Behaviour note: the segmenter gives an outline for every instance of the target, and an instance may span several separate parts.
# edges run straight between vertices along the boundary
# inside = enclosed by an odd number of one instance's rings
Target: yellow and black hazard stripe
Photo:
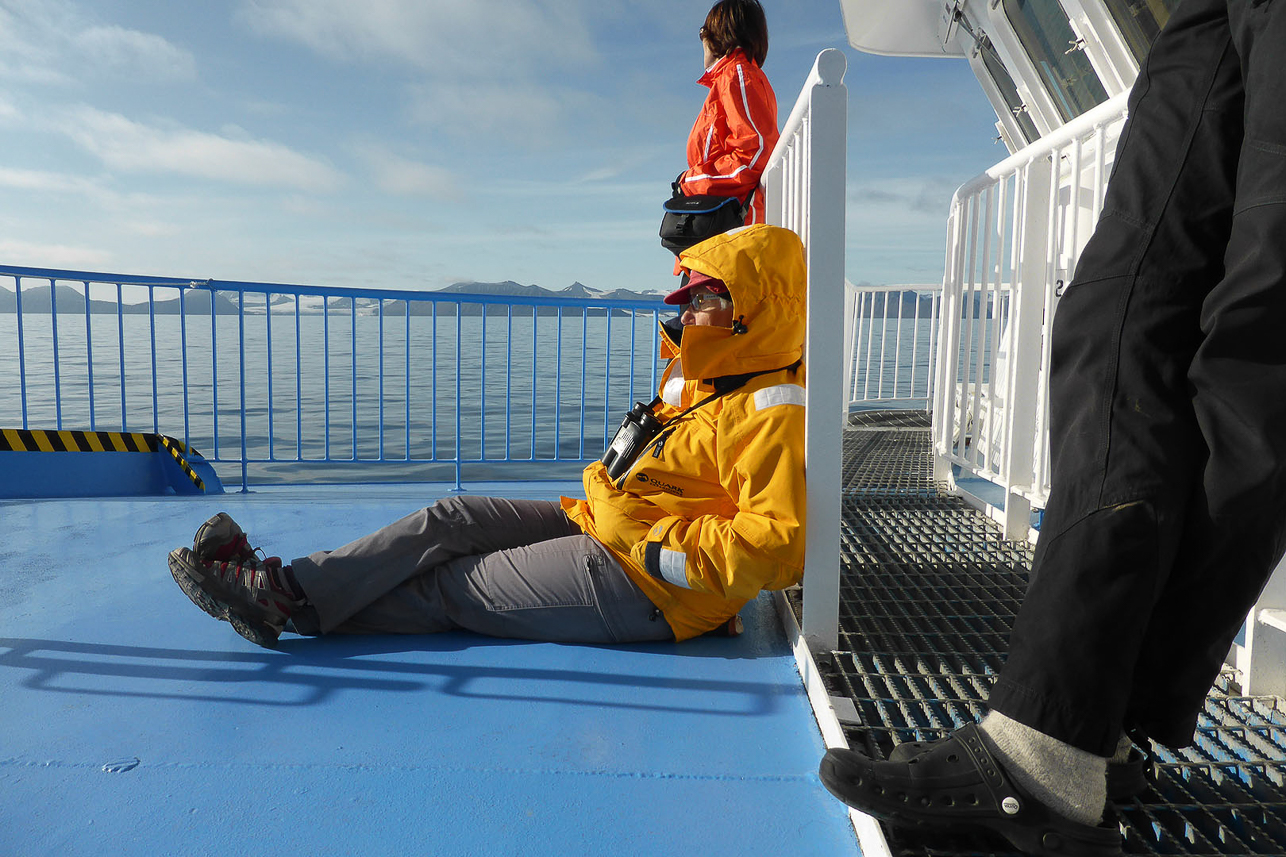
[[[199,452],[179,440],[163,435],[151,433],[107,432],[101,431],[0,429],[0,451],[35,452],[155,452],[163,448],[173,457],[187,476],[201,491],[205,490],[204,481],[190,468],[185,456],[201,457]]]
[[[183,453],[188,452],[199,457],[199,453],[177,440],[163,435],[153,435],[164,449],[171,455],[182,470],[198,489],[204,492],[205,488],[203,480],[196,474],[185,459]]]
[[[157,435],[142,433],[103,432],[62,430],[37,430],[3,429],[0,433],[0,450],[10,451],[73,452],[153,452],[158,448]]]

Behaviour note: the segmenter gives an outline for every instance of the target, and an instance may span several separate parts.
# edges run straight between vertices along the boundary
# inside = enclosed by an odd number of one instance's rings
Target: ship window
[[[1004,0],[1003,6],[1009,20],[1031,60],[1038,70],[1065,122],[1106,100],[1107,95],[1090,62],[1075,36],[1067,16],[1057,0]]]
[[[1178,5],[1179,0],[1104,0],[1122,35],[1137,61],[1141,64],[1153,41]]]
[[[984,35],[978,42],[979,56],[1020,129],[1025,141],[1029,143],[1038,139],[1040,134],[1035,125],[1027,106],[1022,100],[1015,83],[997,54],[988,37]]]

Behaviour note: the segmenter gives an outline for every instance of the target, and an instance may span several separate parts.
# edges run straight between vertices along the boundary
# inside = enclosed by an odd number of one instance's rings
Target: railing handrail
[[[846,281],[846,287],[856,292],[940,292],[944,287],[942,283],[877,285],[869,284],[856,285]]]
[[[1055,130],[1024,147],[963,184],[954,192],[950,208],[956,208],[964,198],[975,194],[994,184],[1002,178],[1019,170],[1033,161],[1069,144],[1095,130],[1120,118],[1128,103],[1128,91],[1115,96],[1089,110]]]
[[[28,279],[56,280],[72,282],[90,282],[114,285],[130,285],[180,288],[187,287],[197,287],[210,281],[206,279],[196,278],[179,278],[148,275],[122,274],[10,265],[0,264],[0,276]]]
[[[636,299],[565,295],[510,295],[482,292],[460,292],[384,289],[208,279],[200,280],[42,268],[0,265],[0,276],[57,282],[83,283],[208,291],[223,291],[249,294],[310,296],[420,303],[424,302],[439,303],[499,304],[529,306],[559,306],[655,310],[672,313],[676,308],[664,304],[662,295],[641,295]]]
[[[799,131],[808,112],[810,103],[808,95],[815,86],[841,86],[847,69],[847,60],[842,52],[832,47],[819,52],[802,88],[800,96],[794,105],[791,113],[782,127],[778,141],[769,157],[767,169],[771,169],[774,163],[781,160],[786,150],[791,144],[792,137]]]

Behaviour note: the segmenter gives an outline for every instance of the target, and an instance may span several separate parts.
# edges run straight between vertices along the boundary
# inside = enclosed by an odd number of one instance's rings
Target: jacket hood
[[[802,242],[793,231],[765,224],[740,227],[702,242],[680,253],[679,265],[691,271],[699,271],[725,282],[734,305],[734,316],[739,324],[731,328],[690,325],[682,329],[680,337],[666,324],[662,329],[669,342],[678,348],[685,377],[702,380],[787,367],[802,358],[805,335],[806,277]]]

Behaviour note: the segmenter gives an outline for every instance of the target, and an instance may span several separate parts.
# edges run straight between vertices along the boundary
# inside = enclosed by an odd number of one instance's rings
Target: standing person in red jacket
[[[778,138],[776,95],[761,68],[768,50],[768,34],[765,16],[759,0],[721,0],[711,8],[700,31],[706,69],[699,82],[710,90],[687,141],[688,168],[676,179],[676,189],[685,196],[716,195],[740,198],[743,203],[755,191],[745,224],[764,223],[764,200],[757,191],[761,176]]]

